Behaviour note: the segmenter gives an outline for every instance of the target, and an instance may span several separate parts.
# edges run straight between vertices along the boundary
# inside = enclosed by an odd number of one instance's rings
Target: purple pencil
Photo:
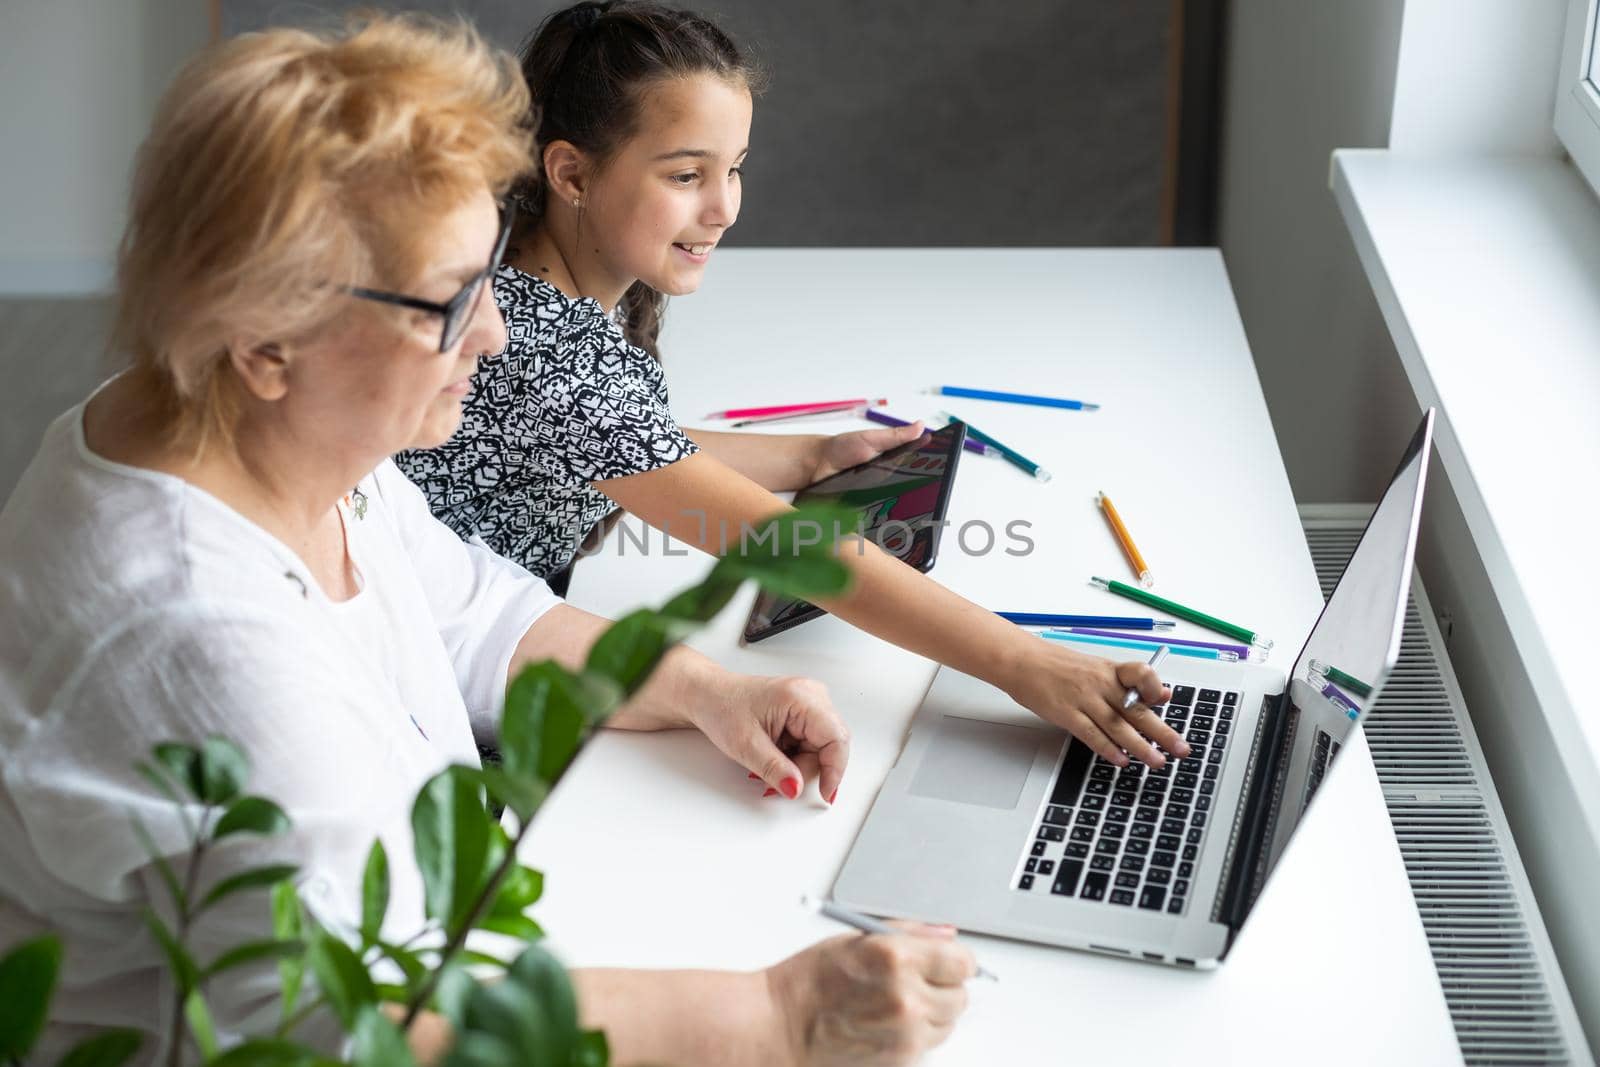
[[[888,426],[898,427],[910,425],[910,422],[868,407],[863,412],[864,416],[869,420]],[[987,454],[988,450],[987,446],[978,441],[969,438],[964,441],[964,450],[982,455]]]
[[[1161,643],[1236,653],[1240,661],[1248,661],[1250,650],[1248,646],[1236,644],[1216,643],[1197,640],[1176,639],[1163,635],[1159,639]],[[1056,629],[1060,631],[1093,636],[1116,638],[1127,638],[1131,635],[1124,631],[1115,631],[1081,627],[1061,627]]]

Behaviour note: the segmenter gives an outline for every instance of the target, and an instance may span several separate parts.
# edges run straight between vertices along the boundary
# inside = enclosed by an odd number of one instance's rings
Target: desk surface
[[[1205,606],[1277,638],[1272,662],[1287,669],[1322,604],[1221,258],[1214,250],[951,251],[720,251],[700,294],[672,302],[662,342],[675,412],[689,425],[722,406],[880,394],[905,418],[951,409],[1052,469],[1055,480],[1040,484],[998,460],[968,456],[958,479],[937,580],[994,609],[1123,612],[1129,606],[1085,584],[1091,572],[1125,578],[1126,565],[1092,502],[1097,488],[1112,494],[1155,572],[1158,592]],[[852,761],[832,811],[810,791],[797,803],[760,798],[753,782],[693,733],[600,736],[549,801],[524,850],[548,875],[538,917],[571,965],[757,968],[839,930],[798,907],[800,894],[827,892],[931,682],[935,665],[826,617],[747,649],[736,647],[749,591],[692,643],[735,670],[806,674],[824,680],[854,733]],[[1104,1061],[1133,1052],[1155,1062],[1184,1062],[1456,1063],[1460,1055],[1366,747],[1352,742],[1224,967],[1213,973],[1187,972],[975,935],[970,943],[1002,982],[973,984],[971,1007],[954,1035],[927,1063]],[[613,616],[697,579],[708,563],[652,534],[646,551],[618,539],[575,570],[572,601]],[[1073,396],[1105,405],[1092,414],[931,397],[917,391],[936,382]],[[1006,523],[1025,521],[1033,552],[1007,556]],[[838,431],[867,425],[850,419],[779,424],[792,432]],[[982,519],[1001,536],[987,555],[980,526],[959,542],[960,524]]]

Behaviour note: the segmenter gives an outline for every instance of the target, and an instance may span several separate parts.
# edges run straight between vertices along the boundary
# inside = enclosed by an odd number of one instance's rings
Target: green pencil
[[[1370,697],[1372,691],[1371,686],[1361,680],[1317,659],[1313,658],[1309,663],[1310,670],[1317,672],[1330,681],[1349,690],[1362,697]]]
[[[1273,641],[1250,630],[1177,603],[1137,587],[1096,576],[1091,578],[1091,583],[1099,588],[1166,612],[1196,624],[1247,643],[1266,652],[1273,648]]]

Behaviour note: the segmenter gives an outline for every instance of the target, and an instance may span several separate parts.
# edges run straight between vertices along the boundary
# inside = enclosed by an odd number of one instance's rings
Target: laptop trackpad
[[[1040,739],[1039,730],[945,715],[908,788],[912,795],[1008,810],[1014,808],[1026,783]]]

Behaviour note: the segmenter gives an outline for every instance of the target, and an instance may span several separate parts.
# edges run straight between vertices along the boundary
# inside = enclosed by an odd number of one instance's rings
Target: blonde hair
[[[118,305],[112,341],[165,392],[175,437],[199,448],[212,432],[228,437],[237,414],[237,391],[227,355],[232,346],[289,345],[329,324],[349,300],[342,287],[357,284],[402,288],[425,266],[432,221],[486,187],[498,197],[532,165],[528,91],[514,59],[486,44],[469,24],[400,16],[365,16],[337,31],[273,30],[236,37],[192,60],[169,88],[138,156],[118,267]]]

